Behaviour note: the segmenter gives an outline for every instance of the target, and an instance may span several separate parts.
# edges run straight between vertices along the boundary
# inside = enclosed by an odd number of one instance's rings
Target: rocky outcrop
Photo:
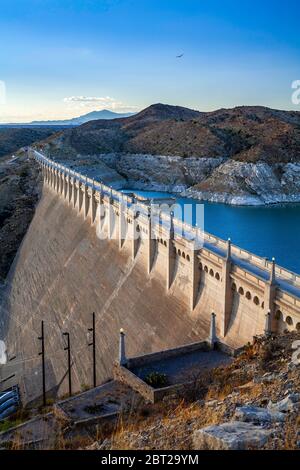
[[[269,402],[268,407],[271,412],[281,413],[285,413],[291,411],[298,411],[300,408],[300,393],[290,393],[283,399],[278,402],[274,403],[271,401]]]
[[[235,414],[235,418],[240,421],[249,422],[256,424],[262,424],[276,422],[282,422],[285,420],[285,416],[283,413],[276,411],[271,411],[267,409],[261,407],[253,406],[246,406],[237,407]]]
[[[115,170],[127,180],[127,187],[134,189],[140,189],[177,192],[180,193],[186,190],[197,182],[204,180],[210,175],[212,171],[220,165],[224,160],[223,158],[206,158],[198,159],[193,157],[184,159],[178,156],[170,156],[143,154],[115,154],[100,155],[99,159],[109,167]]]
[[[237,421],[211,426],[195,431],[193,437],[194,449],[199,450],[240,450],[260,448],[266,443],[271,434],[271,430],[262,429],[250,423],[246,423]]]
[[[162,191],[172,192],[184,196],[207,201],[237,205],[259,205],[279,203],[300,202],[300,163],[285,163],[273,165],[265,162],[250,163],[233,160],[229,160],[224,157],[212,158],[202,158],[144,154],[116,153],[85,155],[70,156],[62,160],[69,166],[90,177],[94,177],[117,189],[127,189]]]
[[[257,205],[300,201],[300,163],[292,163],[272,165],[264,162],[250,163],[229,160],[217,167],[210,175],[210,176],[198,184],[188,189],[186,195],[209,201],[225,203],[236,205]]]

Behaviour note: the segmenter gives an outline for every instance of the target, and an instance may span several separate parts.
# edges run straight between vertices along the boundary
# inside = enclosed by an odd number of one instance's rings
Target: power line
[[[92,332],[92,342],[88,344],[88,346],[92,346],[93,356],[93,386],[96,387],[96,347],[95,328],[95,314],[93,311],[92,318],[93,326],[87,330],[90,332]]]
[[[71,398],[72,392],[72,387],[71,368],[71,359],[70,340],[70,336],[69,332],[65,332],[64,331],[63,336],[66,336],[67,340],[67,345],[64,349],[66,352],[67,350],[68,364],[68,373],[69,391],[69,395]]]
[[[45,372],[45,345],[44,326],[44,321],[42,321],[41,324],[41,336],[37,338],[40,340],[41,340],[42,349],[40,353],[38,354],[42,356],[42,378],[43,396],[43,403],[45,407],[46,405],[46,391]]]

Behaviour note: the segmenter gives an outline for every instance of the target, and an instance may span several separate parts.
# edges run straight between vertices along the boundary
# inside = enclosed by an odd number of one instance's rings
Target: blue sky
[[[70,117],[103,108],[125,111],[138,110],[156,102],[182,105],[201,110],[208,110],[245,104],[259,104],[282,109],[300,109],[300,105],[293,105],[291,83],[300,78],[300,68],[299,1],[255,0],[250,1],[214,0],[0,0],[0,79],[6,83],[6,104],[0,104],[0,121],[29,121],[33,119],[49,119]],[[180,60],[175,56],[181,53],[185,54]]]

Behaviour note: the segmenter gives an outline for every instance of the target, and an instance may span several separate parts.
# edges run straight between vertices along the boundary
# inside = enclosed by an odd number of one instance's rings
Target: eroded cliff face
[[[184,196],[188,196],[204,200],[239,205],[251,205],[268,204],[280,202],[300,202],[300,163],[291,163],[272,165],[265,162],[250,163],[222,158],[188,158],[147,155],[118,154],[100,155],[100,160],[109,167],[115,170],[127,180],[127,186],[133,189],[141,189],[176,192]]]
[[[198,159],[193,157],[184,159],[177,157],[159,155],[143,154],[109,154],[99,156],[99,160],[104,163],[109,167],[116,171],[126,179],[126,186],[134,189],[178,192],[179,193],[187,189],[198,182],[206,179],[224,160],[223,158],[208,158]]]
[[[253,205],[268,204],[290,202],[300,202],[300,163],[293,163],[270,165],[264,162],[252,163],[248,163],[229,160],[219,166],[203,181],[189,188],[186,194],[196,198],[214,202],[219,202],[237,205]]]
[[[116,189],[133,189],[174,192],[180,195],[213,202],[218,202],[236,205],[257,205],[279,203],[300,202],[300,163],[284,163],[272,164],[261,161],[253,163],[234,160],[223,157],[213,158],[204,158],[140,154],[109,153],[89,156],[78,155],[62,160],[75,169],[91,177],[96,177]]]

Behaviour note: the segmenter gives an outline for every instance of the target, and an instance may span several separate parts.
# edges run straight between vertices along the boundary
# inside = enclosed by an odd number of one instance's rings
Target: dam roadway
[[[47,390],[62,396],[67,390],[67,368],[62,331],[70,332],[74,391],[78,391],[91,381],[92,356],[87,344],[87,331],[91,324],[91,312],[96,312],[97,346],[97,376],[100,383],[112,377],[112,364],[117,355],[119,328],[125,328],[129,356],[153,352],[205,339],[208,335],[211,313],[216,313],[217,334],[222,341],[232,347],[239,347],[266,331],[278,332],[300,328],[300,276],[216,237],[176,219],[169,214],[154,210],[145,202],[139,202],[137,213],[134,199],[75,172],[34,150],[29,153],[41,166],[44,183],[43,195],[36,209],[36,213],[9,273],[1,304],[0,317],[0,337],[6,344],[9,361],[1,370],[1,380],[13,375],[27,401],[32,401],[40,395],[41,371],[38,353],[41,320],[45,321]]]

